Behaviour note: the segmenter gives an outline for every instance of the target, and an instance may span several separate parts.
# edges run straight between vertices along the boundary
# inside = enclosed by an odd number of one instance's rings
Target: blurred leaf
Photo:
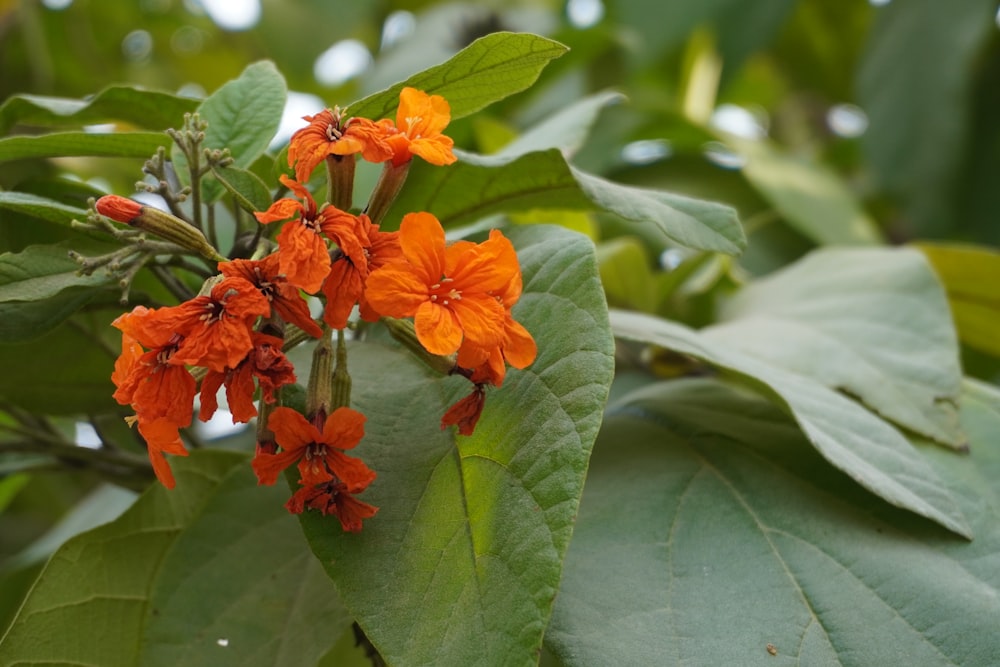
[[[100,270],[91,275],[79,275],[80,264],[69,257],[67,247],[43,245],[30,246],[20,253],[0,253],[0,303],[15,301],[38,301],[55,295],[65,289],[73,287],[102,287],[115,281],[114,277],[108,275],[106,271]]]
[[[38,219],[56,223],[68,227],[73,219],[85,220],[87,212],[83,209],[65,205],[56,201],[32,194],[21,192],[6,191],[0,193],[0,209],[24,214]]]
[[[771,405],[715,380],[670,381],[636,391],[611,407],[596,446],[546,645],[568,665],[639,664],[710,666],[798,664],[935,665],[991,664],[1000,649],[998,592],[1000,577],[995,558],[1000,546],[999,498],[995,481],[1000,473],[1000,449],[994,445],[1000,413],[963,397],[962,420],[974,435],[971,458],[933,447],[921,450],[956,495],[962,510],[974,519],[975,542],[964,542],[921,519],[885,506],[811,452],[793,423]]]
[[[960,340],[965,344],[995,356],[1000,356],[1000,254],[991,248],[962,245],[921,243],[914,246],[925,254],[944,285]]]
[[[613,372],[612,343],[591,243],[585,237],[554,227],[531,226],[508,229],[523,267],[524,293],[513,314],[535,336],[540,354],[525,371],[510,370],[501,388],[491,392],[473,437],[457,436],[452,428],[442,431],[438,421],[450,403],[469,392],[472,386],[462,378],[439,378],[404,351],[369,342],[350,347],[354,406],[368,417],[365,438],[356,451],[379,475],[361,499],[381,508],[358,535],[342,533],[335,518],[309,513],[302,515],[303,527],[319,559],[337,585],[344,602],[389,664],[469,665],[502,658],[504,664],[534,664],[551,609],[589,455]]]
[[[606,107],[621,101],[625,98],[618,92],[604,92],[587,97],[568,106],[532,127],[504,147],[497,155],[505,157],[516,157],[532,152],[555,148],[559,148],[568,159],[580,149],[600,113]]]
[[[798,3],[797,0],[771,0],[764,3],[753,3],[739,2],[730,4],[716,19],[715,26],[717,37],[717,44],[724,66],[723,81],[730,80],[744,71],[745,61],[757,51],[767,48],[773,41],[776,34],[788,20],[788,16]]]
[[[92,97],[81,99],[24,94],[8,97],[0,107],[0,134],[5,134],[15,125],[64,125],[72,123],[78,125],[119,121],[124,121],[138,127],[156,130],[163,130],[181,125],[184,113],[194,111],[198,104],[197,100],[157,91],[144,90],[129,86],[109,86]]]
[[[748,159],[741,172],[767,201],[771,203],[788,223],[817,244],[860,245],[871,245],[882,242],[882,235],[872,219],[865,212],[857,198],[834,172],[822,164],[782,153],[774,146],[762,141],[739,141],[727,136],[726,141],[739,153]]]
[[[4,562],[2,570],[6,571],[23,568],[42,563],[69,539],[95,527],[114,520],[132,505],[136,498],[136,492],[103,483],[79,502],[52,528],[22,551]]]
[[[30,479],[29,475],[21,473],[16,473],[0,478],[0,515],[17,495],[20,490],[28,483]]]
[[[513,159],[494,156],[482,156],[456,151],[460,161],[446,168],[431,168],[416,164],[411,170],[406,186],[394,204],[389,217],[399,219],[404,211],[433,211],[446,227],[473,222],[493,213],[530,210],[540,208],[604,210],[621,216],[631,223],[652,224],[669,239],[681,245],[736,254],[745,244],[745,237],[733,209],[717,203],[698,200],[666,192],[636,188],[614,183],[572,168],[558,150],[529,153]]]
[[[915,232],[920,235],[939,235],[947,233],[947,221],[951,218],[950,195],[956,184],[957,165],[966,135],[972,66],[996,26],[994,19],[997,9],[995,0],[965,0],[949,4],[930,0],[889,3],[878,9],[875,23],[868,36],[867,49],[856,79],[859,101],[871,121],[862,139],[872,170],[883,188],[903,198],[903,205]]]
[[[409,85],[430,94],[442,95],[449,102],[452,120],[461,118],[527,88],[536,81],[541,71],[549,62],[565,53],[567,47],[546,38],[528,33],[497,32],[478,39],[446,62],[423,71],[385,90],[368,96],[350,105],[345,111],[346,115],[377,119],[394,115],[399,103],[399,91]]]
[[[273,201],[270,190],[260,177],[250,171],[231,166],[221,169],[213,168],[212,172],[218,181],[234,198],[240,207],[249,212],[262,211],[267,209]]]
[[[646,250],[640,241],[632,237],[619,237],[598,245],[597,250],[598,262],[602,283],[610,305],[614,307],[650,312],[654,310],[654,292],[656,285],[649,267]]]
[[[258,486],[245,456],[205,449],[171,461],[179,483],[173,492],[155,485],[116,521],[71,539],[52,557],[0,646],[4,666],[29,662],[111,665],[240,665],[313,665],[350,623],[332,587],[306,549],[295,521],[282,506],[282,490]]]
[[[630,30],[635,40],[629,54],[638,64],[648,64],[683,43],[695,29],[711,21],[729,7],[740,4],[738,0],[705,0],[693,3],[682,0],[620,0],[612,6],[612,16],[618,24]]]
[[[858,397],[880,415],[922,435],[952,447],[965,446],[954,405],[962,385],[957,341],[944,291],[922,255],[910,250],[874,248],[870,249],[827,249],[814,252],[790,267],[751,283],[735,294],[721,311],[722,324],[702,332],[716,343]]]
[[[968,522],[943,481],[898,431],[854,401],[810,378],[761,361],[745,353],[678,324],[644,315],[612,310],[611,315],[612,326],[617,337],[656,345],[696,358],[734,373],[764,395],[791,412],[808,439],[825,459],[887,502],[933,520],[960,535],[971,538]]]
[[[78,156],[147,158],[156,152],[159,147],[169,145],[169,140],[165,134],[157,132],[90,133],[86,132],[61,132],[35,136],[18,136],[0,139],[0,162],[21,159]]]
[[[39,337],[47,333],[97,297],[99,292],[92,288],[75,287],[66,289],[51,297],[45,299],[23,302],[19,301],[0,303],[0,359],[8,349],[4,344],[21,344],[29,341],[35,343]],[[44,354],[44,350],[38,349],[37,353]],[[0,380],[0,386],[6,384]]]
[[[89,276],[77,275],[80,265],[68,256],[66,247],[54,246],[31,246],[20,253],[5,253],[0,256],[0,343],[18,342],[36,338],[56,326],[85,304],[106,291],[105,288],[118,280],[102,269]],[[80,248],[96,246],[75,242],[74,247]]]
[[[261,61],[248,66],[237,79],[227,82],[202,102],[196,110],[202,120],[208,122],[202,147],[206,149],[229,149],[235,167],[247,169],[262,155],[277,132],[285,105],[287,90],[284,79],[271,61]],[[189,184],[190,176],[186,158],[178,147],[174,145],[171,156],[182,183]],[[225,191],[219,183],[207,179],[203,184],[204,202],[209,203],[216,201]]]
[[[35,331],[24,343],[0,344],[0,365],[5,369],[0,375],[0,401],[20,407],[36,414],[57,415],[101,412],[116,404],[111,397],[115,386],[109,381],[114,361],[96,341],[77,328],[66,325],[43,334],[46,323],[32,324],[24,312],[29,304],[18,303],[0,306],[0,340],[9,340],[10,331]],[[66,298],[66,317],[89,298],[79,297],[79,302],[72,301],[79,293],[69,290],[41,304],[46,304]],[[16,324],[7,323],[15,318]]]

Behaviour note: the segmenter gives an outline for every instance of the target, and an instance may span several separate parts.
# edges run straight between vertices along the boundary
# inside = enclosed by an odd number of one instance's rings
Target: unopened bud
[[[116,195],[107,195],[97,200],[95,207],[99,213],[111,219],[154,234],[181,247],[194,251],[214,261],[226,261],[197,229],[186,222],[168,213],[152,207],[142,205],[134,200]]]

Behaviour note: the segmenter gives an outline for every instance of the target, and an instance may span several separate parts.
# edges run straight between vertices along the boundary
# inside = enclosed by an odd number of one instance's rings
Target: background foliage
[[[0,665],[53,659],[101,664],[370,664],[352,640],[355,618],[391,664],[699,664],[990,664],[999,653],[1000,391],[1000,269],[997,176],[1000,172],[1000,36],[997,0],[552,1],[445,3],[406,0],[366,3],[260,0],[253,25],[228,30],[210,2],[0,2],[0,426],[0,599]],[[285,490],[257,488],[245,464],[253,431],[195,430],[206,449],[175,465],[183,495],[148,486],[145,457],[110,396],[120,289],[101,273],[82,279],[68,249],[94,257],[113,248],[106,236],[73,230],[92,196],[133,193],[140,166],[209,92],[213,142],[233,148],[240,161],[225,178],[251,207],[264,208],[283,165],[282,147],[297,117],[334,103],[376,115],[392,112],[395,83],[413,76],[452,99],[460,161],[446,170],[416,163],[386,224],[413,210],[431,210],[456,234],[507,224],[526,268],[525,320],[543,352],[535,369],[511,377],[484,415],[482,435],[457,445],[451,433],[411,426],[427,408],[407,401],[430,377],[385,340],[356,350],[357,400],[383,419],[365,444],[381,463],[377,505],[401,496],[413,504],[383,510],[384,525],[347,537],[307,515],[302,531],[280,506]],[[94,432],[126,453],[113,470],[71,443],[94,441]],[[145,270],[131,287],[131,302],[167,303],[171,295]],[[431,70],[486,34],[529,32],[549,39],[481,42],[451,69]],[[589,456],[612,371],[605,299],[618,343],[605,421]],[[225,188],[212,184],[223,222],[237,214]],[[438,381],[431,400],[443,407],[461,392]],[[335,83],[351,49],[369,56]],[[357,190],[370,190],[378,171],[359,171]],[[566,408],[566,414],[531,412],[546,400]],[[420,445],[398,455],[399,439],[417,434]],[[503,73],[484,86],[485,65]]]

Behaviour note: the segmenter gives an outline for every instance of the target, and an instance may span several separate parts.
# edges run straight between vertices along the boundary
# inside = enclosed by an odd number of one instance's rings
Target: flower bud
[[[115,221],[149,232],[186,249],[191,250],[215,261],[226,261],[196,228],[184,221],[168,213],[152,207],[142,205],[134,200],[116,195],[106,195],[97,200],[95,207],[99,213]]]

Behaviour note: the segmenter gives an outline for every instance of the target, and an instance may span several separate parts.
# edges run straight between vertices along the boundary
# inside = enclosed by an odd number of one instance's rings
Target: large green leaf
[[[1000,253],[990,248],[952,244],[938,244],[922,243],[917,246],[928,258],[944,285],[959,336],[962,342],[981,351],[1000,356],[1000,292]]]
[[[567,665],[634,664],[681,665],[987,665],[1000,653],[1000,569],[995,566],[1000,543],[1000,498],[995,481],[1000,472],[1000,449],[994,444],[1000,413],[977,399],[963,403],[963,421],[973,436],[971,457],[928,446],[920,452],[944,475],[962,507],[973,520],[977,541],[964,542],[928,522],[885,505],[813,454],[789,419],[766,403],[715,380],[685,380],[658,384],[636,391],[611,407],[596,446],[546,645]]]
[[[28,247],[22,252],[0,254],[0,303],[15,301],[35,301],[45,299],[71,287],[102,287],[114,281],[114,277],[108,275],[106,271],[97,271],[90,275],[79,275],[80,264],[69,257],[67,248],[59,246],[38,245]]]
[[[460,161],[446,168],[430,168],[424,165],[414,165],[402,194],[393,206],[389,219],[399,219],[405,211],[430,210],[447,226],[473,222],[493,213],[531,210],[540,208],[604,210],[618,215],[631,223],[654,225],[666,237],[679,245],[734,254],[742,250],[746,240],[734,210],[728,206],[665,192],[621,185],[570,167],[559,150],[551,149],[510,158],[501,156],[482,156],[456,151]]]
[[[26,302],[0,305],[0,340],[9,340],[12,331],[18,332],[25,342],[0,344],[0,365],[5,369],[0,375],[0,401],[17,406],[34,413],[56,415],[98,413],[116,405],[111,397],[114,387],[110,380],[114,360],[97,341],[78,328],[66,324],[43,334],[50,322],[33,320],[34,312]],[[78,297],[78,290],[68,290],[42,303],[54,306],[61,303],[66,310],[73,311],[90,298],[83,298],[80,304],[73,301]],[[34,335],[22,334],[33,327],[38,331]],[[17,318],[13,325],[7,321]]]
[[[262,155],[277,132],[285,105],[287,90],[284,78],[271,61],[261,61],[248,66],[237,79],[227,82],[201,103],[197,110],[202,120],[208,122],[202,147],[206,149],[229,149],[235,167],[247,169]],[[172,159],[183,182],[189,183],[189,172],[186,158],[177,146],[173,147]],[[213,202],[225,192],[221,184],[208,180],[203,183],[204,200],[208,203]]]
[[[158,147],[167,145],[170,141],[164,133],[155,132],[95,133],[83,132],[62,132],[35,136],[18,136],[0,139],[0,162],[20,159],[37,158],[79,156],[147,158],[156,152]]]
[[[366,436],[356,451],[379,475],[362,499],[381,508],[360,534],[343,534],[333,516],[303,515],[304,530],[351,612],[390,664],[468,665],[473,664],[534,665],[552,606],[592,444],[598,428],[613,369],[612,343],[591,243],[585,237],[558,228],[541,226],[510,230],[524,271],[524,293],[514,312],[538,341],[539,357],[526,371],[511,370],[501,388],[490,392],[474,436],[463,437],[438,426],[446,407],[471,389],[462,378],[437,379],[405,353],[369,342],[350,349],[355,407],[367,415]]]
[[[5,253],[0,256],[0,343],[18,342],[35,339],[52,329],[87,303],[106,292],[105,288],[118,280],[102,269],[89,276],[76,274],[81,266],[68,256],[66,246],[31,246],[19,253]],[[83,249],[84,244],[78,242],[75,247]]]
[[[939,235],[948,230],[947,223],[953,212],[949,207],[956,181],[958,160],[965,145],[969,102],[975,62],[995,28],[996,1],[992,0],[967,0],[945,3],[932,0],[889,3],[879,11],[856,79],[859,101],[871,120],[863,142],[873,172],[882,187],[904,198],[904,207],[919,236]]]
[[[66,205],[51,199],[28,193],[9,191],[2,191],[0,195],[0,209],[7,210],[68,227],[73,219],[83,220],[86,216],[86,211],[76,207]]]
[[[726,142],[747,159],[741,173],[769,201],[787,222],[804,235],[818,244],[871,245],[881,242],[881,233],[862,207],[858,198],[834,172],[821,163],[782,153],[778,148],[766,142],[741,140],[727,137]]]
[[[199,105],[197,100],[158,91],[142,90],[129,86],[109,86],[92,97],[83,99],[76,99],[25,94],[8,97],[0,107],[0,134],[6,134],[15,124],[30,125],[55,125],[99,123],[110,121],[124,121],[142,128],[160,130],[180,126],[184,113],[193,111]]]
[[[543,68],[552,60],[564,54],[568,50],[565,46],[541,36],[525,33],[497,32],[478,39],[446,62],[414,75],[404,81],[353,103],[344,111],[350,115],[376,119],[394,115],[399,103],[399,93],[402,88],[408,86],[445,97],[450,106],[452,119],[462,118],[528,87],[536,81]]]
[[[282,489],[258,487],[245,455],[216,451],[198,451],[188,459],[171,459],[179,483],[172,492],[155,485],[116,521],[71,539],[53,556],[0,645],[1,664],[87,664],[105,667],[165,665],[314,665],[350,624],[331,585],[307,550],[294,519],[284,510]]]
[[[818,250],[791,266],[745,287],[722,310],[724,324],[703,331],[713,341],[857,396],[878,413],[909,429],[956,448],[965,444],[953,405],[962,385],[958,346],[944,291],[922,254],[911,250],[878,248],[864,249],[837,249]]]
[[[790,411],[809,440],[828,461],[874,493],[891,503],[932,519],[960,535],[971,537],[969,525],[944,482],[898,431],[854,401],[815,380],[761,360],[721,342],[678,324],[644,315],[612,310],[611,319],[616,336],[652,344],[685,354],[732,372]]]

